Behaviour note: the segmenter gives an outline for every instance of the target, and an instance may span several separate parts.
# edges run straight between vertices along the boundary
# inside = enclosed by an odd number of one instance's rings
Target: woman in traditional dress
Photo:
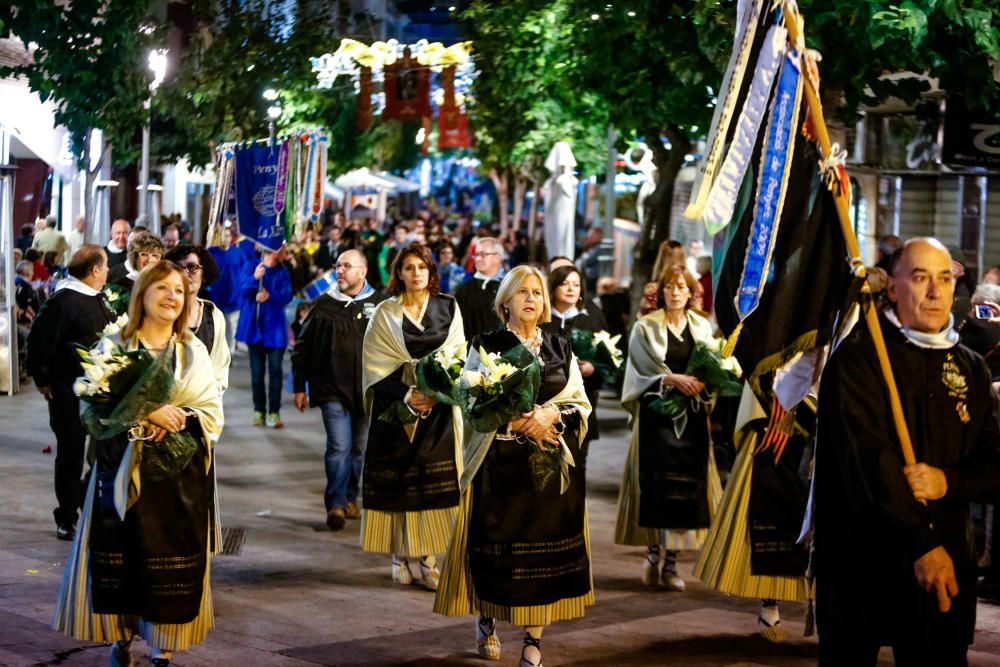
[[[221,309],[208,299],[203,299],[198,296],[203,288],[209,287],[220,275],[219,267],[209,251],[202,246],[179,244],[166,253],[165,259],[172,261],[185,271],[188,278],[188,297],[191,302],[188,320],[188,328],[205,346],[209,353],[219,386],[220,392],[224,392],[228,385],[229,369],[231,361],[231,355],[226,340],[226,319]]]
[[[552,321],[540,325],[542,331],[560,333],[568,337],[573,330],[577,329],[590,332],[607,331],[608,327],[603,312],[596,303],[586,301],[582,273],[573,265],[557,267],[548,274],[548,287],[552,302]],[[590,442],[599,438],[599,428],[596,409],[600,390],[603,380],[591,361],[578,360],[587,396],[592,408],[588,423],[587,435],[581,447],[584,464],[588,451]]]
[[[439,403],[416,388],[415,363],[421,358],[441,350],[451,350],[465,343],[461,314],[453,297],[440,293],[437,270],[430,251],[422,245],[412,245],[401,250],[392,264],[388,289],[390,297],[375,309],[365,335],[363,346],[364,368],[362,382],[366,410],[370,416],[369,434],[363,472],[362,548],[366,551],[392,554],[392,581],[407,586],[414,580],[408,560],[418,558],[420,581],[428,590],[437,590],[439,575],[435,554],[445,551],[453,527],[459,500],[458,479],[461,469],[461,448],[462,418],[460,408]],[[409,424],[381,420],[400,401],[417,420]]]
[[[128,436],[92,442],[92,468],[82,516],[84,522],[73,543],[57,603],[54,628],[77,639],[113,643],[110,658],[111,666],[132,665],[131,642],[137,634],[149,644],[154,666],[168,665],[172,654],[202,641],[214,624],[209,584],[210,540],[213,507],[210,500],[213,447],[223,428],[222,400],[205,346],[188,331],[187,278],[172,262],[161,261],[145,269],[136,279],[129,308],[129,322],[121,334],[121,343],[129,350],[142,348],[169,356],[175,382],[170,403],[155,409],[138,422]],[[181,471],[171,476],[151,478],[140,468],[141,450],[157,446],[167,433],[188,432],[200,446]],[[147,439],[129,441],[136,433]]]
[[[664,269],[658,284],[658,309],[639,319],[632,329],[622,393],[622,404],[630,412],[632,432],[619,498],[615,541],[619,544],[648,547],[641,580],[648,586],[664,585],[669,590],[684,591],[685,583],[676,570],[677,551],[700,549],[722,492],[711,443],[708,416],[699,396],[705,387],[697,378],[683,373],[696,343],[712,339],[712,327],[707,320],[690,309],[696,282],[681,264]],[[673,420],[657,414],[648,405],[667,391],[678,391],[688,397],[685,412]]]
[[[489,353],[502,354],[520,345],[530,351],[541,363],[541,378],[534,409],[494,433],[466,432],[461,506],[433,610],[444,615],[476,614],[477,650],[482,657],[498,661],[501,649],[495,626],[498,619],[526,627],[520,667],[541,666],[540,640],[545,626],[556,621],[581,617],[594,600],[585,501],[585,478],[583,468],[576,465],[590,410],[578,364],[567,337],[541,331],[537,325],[550,319],[550,306],[544,279],[537,269],[524,265],[514,268],[502,281],[496,299],[496,311],[504,325],[501,329],[477,336],[472,343],[466,369],[479,369],[479,346]],[[536,488],[530,456],[540,447],[560,447],[559,471],[549,483]]]
[[[811,469],[812,448],[808,445],[815,430],[816,401],[811,395],[783,420],[773,410],[770,419],[748,387],[744,392],[737,418],[735,440],[739,450],[720,505],[693,573],[711,588],[730,595],[761,600],[758,621],[759,632],[766,640],[777,643],[784,641],[786,634],[780,623],[778,601],[808,602],[812,599],[811,588],[806,577],[809,554],[805,546],[797,544],[808,497],[807,471]]]

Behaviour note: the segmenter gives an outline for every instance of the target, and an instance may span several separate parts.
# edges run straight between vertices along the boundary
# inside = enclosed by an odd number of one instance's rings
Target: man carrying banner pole
[[[881,645],[892,645],[897,665],[965,665],[974,634],[976,565],[968,503],[994,500],[1000,487],[1000,432],[988,371],[983,360],[958,344],[950,313],[955,287],[947,248],[934,239],[913,239],[895,256],[888,287],[892,306],[880,319],[868,294],[864,296],[865,328],[858,327],[833,354],[821,382],[814,486],[815,518],[814,556],[821,665],[876,665]],[[865,274],[848,214],[849,188],[842,164],[835,164],[814,80],[806,83],[806,99],[836,197],[837,211],[856,273]],[[792,40],[801,40],[802,25],[793,0],[784,3]],[[929,463],[915,463],[917,453]],[[907,424],[915,426],[913,442]],[[886,391],[875,389],[884,382]]]
[[[897,304],[887,323],[888,349],[879,317],[866,293],[864,300],[865,325],[835,352],[821,388],[814,495],[816,520],[815,559],[821,664],[876,664],[879,645],[893,645],[899,664],[963,664],[974,626],[974,558],[967,536],[969,500],[995,493],[999,474],[997,425],[974,358],[952,341],[945,303],[951,300],[950,268],[938,267],[940,244],[923,239],[900,257],[891,292]],[[788,0],[774,22],[785,26],[797,66],[782,63],[781,38],[772,27],[764,41],[754,37],[756,21],[745,22],[738,33],[739,55],[734,49],[735,76],[728,71],[709,153],[687,214],[705,221],[717,238],[716,302],[718,319],[758,398],[773,405],[769,429],[776,429],[781,411],[793,410],[821,369],[825,346],[850,331],[845,305],[854,300],[842,273],[863,281],[865,272],[848,214],[850,191],[841,150],[830,142],[819,101],[815,55],[804,50],[801,19],[794,1]],[[820,193],[824,206],[802,205],[802,186],[793,138],[779,108],[794,114],[793,87],[787,79],[792,69],[801,69],[809,139],[818,145],[820,170],[830,191]],[[760,103],[740,105],[732,89],[771,103],[759,175],[750,170],[763,114]],[[797,392],[779,392],[776,384],[763,381],[772,374],[804,377]],[[836,270],[829,272],[814,263],[824,240]],[[765,26],[771,18],[762,3],[740,2],[740,12],[758,12]],[[740,76],[757,57],[752,84],[741,87]],[[749,181],[757,195],[753,207],[747,207],[742,192]],[[917,453],[931,465],[917,463],[907,419],[915,428]],[[839,240],[827,235],[834,215],[840,226]],[[905,381],[902,401],[890,360]],[[790,373],[790,367],[805,361],[812,373]],[[945,313],[944,320],[927,320],[926,314]]]

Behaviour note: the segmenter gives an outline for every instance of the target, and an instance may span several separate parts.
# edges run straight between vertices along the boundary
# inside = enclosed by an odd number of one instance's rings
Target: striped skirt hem
[[[442,553],[446,550],[452,534],[458,510],[458,506],[442,509],[407,512],[388,512],[366,509],[362,511],[361,544],[364,551],[391,554],[401,557],[418,557]]]
[[[726,594],[752,599],[772,599],[786,601],[806,601],[811,597],[806,577],[787,576],[753,575],[751,568],[751,550],[748,526],[748,513],[756,436],[747,436],[736,459],[717,517],[708,533],[704,548],[695,566],[694,576],[712,588]]]
[[[191,646],[202,642],[214,625],[214,614],[210,585],[210,573],[211,553],[206,562],[203,593],[198,614],[193,621],[183,624],[166,624],[147,621],[136,615],[99,614],[92,611],[89,571],[89,538],[97,473],[90,476],[85,504],[82,510],[81,523],[71,547],[56,604],[52,625],[54,629],[78,640],[100,642],[125,641],[137,635],[153,647],[168,651],[185,651]]]
[[[633,427],[633,433],[626,459],[622,484],[620,488],[615,534],[615,543],[628,546],[643,546],[664,545],[667,550],[680,551],[702,549],[708,534],[708,528],[690,529],[664,529],[643,527],[639,525],[639,495],[638,426],[636,417]],[[710,520],[714,519],[723,496],[723,491],[715,459],[713,446],[709,446],[707,470],[707,489]]]
[[[583,617],[587,607],[595,603],[592,565],[590,579],[590,591],[582,596],[567,598],[543,605],[517,606],[500,605],[478,599],[468,565],[468,538],[471,513],[471,493],[467,488],[460,503],[452,541],[442,568],[440,582],[433,608],[433,612],[447,616],[484,615],[522,626],[539,626]],[[592,561],[589,529],[589,514],[585,509],[584,520],[584,534],[588,561]]]

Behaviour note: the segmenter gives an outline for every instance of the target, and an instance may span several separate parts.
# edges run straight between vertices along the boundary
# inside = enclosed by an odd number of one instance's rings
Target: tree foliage
[[[336,51],[342,37],[351,36],[351,27],[364,24],[370,19],[350,12],[350,3],[297,3],[293,14],[274,13],[285,9],[265,0],[225,0],[221,3],[195,2],[195,19],[200,28],[181,58],[177,74],[158,92],[154,107],[154,152],[163,162],[184,158],[197,166],[210,163],[215,146],[222,142],[250,140],[268,136],[268,107],[275,103],[262,97],[266,89],[276,90],[282,113],[276,124],[278,132],[325,127],[331,136],[330,163],[332,174],[363,166],[403,167],[416,163],[415,129],[395,122],[377,124],[363,133],[355,128],[357,98],[353,82],[345,78],[338,79],[331,90],[319,90],[309,57]]]
[[[582,173],[594,173],[603,165],[608,117],[607,105],[597,93],[573,86],[579,69],[590,67],[586,62],[589,55],[580,49],[575,34],[574,3],[566,0],[475,0],[463,15],[475,47],[478,74],[474,84],[470,112],[475,126],[478,155],[486,167],[503,176],[510,175],[517,179],[537,182],[547,177],[542,164],[553,144],[560,140],[569,142]]]
[[[824,87],[842,94],[844,115],[852,115],[863,105],[876,105],[892,97],[912,103],[930,88],[926,79],[914,77],[882,77],[887,73],[909,72],[934,77],[948,94],[960,97],[972,108],[988,110],[1000,100],[1000,90],[994,77],[993,66],[1000,58],[1000,5],[992,0],[907,0],[903,2],[844,0],[800,0],[800,10],[805,19],[807,44],[824,54],[820,67]]]
[[[34,48],[31,64],[0,68],[0,77],[22,76],[42,101],[51,100],[56,107],[55,120],[69,131],[72,150],[82,170],[88,168],[89,140],[92,130],[100,129],[114,149],[113,157],[116,164],[128,164],[139,155],[135,138],[145,119],[144,103],[147,98],[151,74],[146,65],[146,50],[151,36],[139,29],[146,23],[149,0],[114,2],[107,0],[75,0],[71,4],[40,0],[23,0],[0,5],[0,23],[16,37]]]

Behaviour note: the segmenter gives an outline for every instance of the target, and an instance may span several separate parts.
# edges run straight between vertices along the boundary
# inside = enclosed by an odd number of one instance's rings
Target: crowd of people
[[[193,244],[185,224],[170,224],[160,236],[117,219],[106,247],[55,239],[45,222],[32,239],[61,280],[49,294],[35,288],[35,262],[18,264],[18,305],[26,335],[25,369],[47,401],[56,441],[57,538],[74,540],[57,607],[56,628],[80,639],[112,642],[111,665],[131,665],[130,641],[141,636],[158,666],[205,637],[212,624],[210,561],[220,548],[214,448],[224,432],[222,408],[233,353],[249,358],[254,427],[280,428],[287,350],[294,407],[319,409],[325,434],[325,524],[335,532],[360,519],[362,550],[384,555],[394,584],[418,584],[435,593],[435,613],[473,616],[476,651],[487,660],[501,658],[497,621],[524,627],[520,667],[541,666],[543,630],[552,623],[582,617],[595,601],[586,498],[588,445],[600,435],[599,397],[620,397],[632,429],[618,499],[615,542],[645,550],[640,579],[647,586],[681,593],[688,586],[677,567],[679,551],[696,552],[695,576],[719,592],[760,600],[759,631],[768,641],[783,641],[778,601],[816,602],[821,665],[875,664],[879,646],[893,646],[898,664],[961,665],[972,639],[980,567],[988,568],[981,594],[996,597],[1000,559],[974,540],[972,508],[992,507],[1000,484],[1000,432],[995,417],[1000,364],[1000,267],[993,267],[977,285],[962,256],[934,240],[883,238],[870,282],[882,304],[881,321],[919,464],[903,462],[868,329],[861,323],[833,353],[820,382],[793,418],[781,458],[757,455],[777,427],[750,391],[733,411],[719,410],[703,379],[686,371],[695,349],[720,343],[712,312],[711,261],[700,241],[663,243],[641,303],[633,304],[597,271],[600,234],[587,234],[576,257],[534,258],[523,234],[502,237],[460,215],[426,210],[390,226],[335,216],[321,232],[305,231],[276,250],[253,243],[230,220],[224,247]],[[168,403],[134,416],[134,429],[112,438],[88,437],[74,384],[90,373],[75,351],[110,335],[128,352],[142,351],[166,359],[178,384]],[[421,359],[445,357],[460,348],[465,371],[480,375],[514,349],[539,369],[528,411],[482,429],[462,402],[445,400],[418,380]],[[624,359],[617,380],[576,355],[574,332],[621,334]],[[183,433],[199,446],[169,477],[152,476],[136,453]],[[547,452],[553,483],[542,482],[538,452]],[[810,548],[797,538],[803,520],[814,535]],[[985,509],[974,516],[981,527],[997,518]],[[670,396],[680,408],[667,416],[661,405]],[[735,456],[717,456],[735,443]]]

